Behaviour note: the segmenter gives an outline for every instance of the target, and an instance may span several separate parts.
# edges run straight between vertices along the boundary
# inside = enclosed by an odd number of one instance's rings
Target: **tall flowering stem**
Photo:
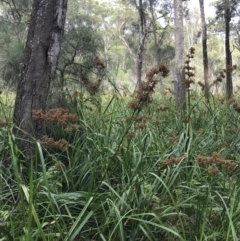
[[[135,111],[136,111],[140,112],[144,105],[146,105],[152,102],[152,95],[154,92],[154,90],[158,81],[157,80],[154,75],[161,74],[162,77],[167,77],[169,72],[169,70],[164,63],[160,63],[157,67],[153,67],[146,75],[146,81],[142,81],[139,86],[139,88],[136,95],[134,99],[128,103],[128,107]]]
[[[191,66],[191,61],[194,57],[195,52],[195,48],[191,47],[189,50],[189,52],[186,56],[185,67],[184,66],[185,72],[185,79],[183,83],[183,84],[186,88],[187,92],[187,120],[189,124],[188,133],[188,135],[191,139],[192,135],[191,118],[191,100],[190,96],[191,86],[194,82],[194,81],[195,72],[194,74],[195,69],[196,68]]]
[[[169,72],[169,70],[165,64],[163,63],[159,63],[159,65],[150,69],[150,70],[146,75],[146,80],[141,82],[139,86],[139,88],[134,99],[128,103],[128,107],[133,110],[133,112],[125,132],[124,133],[113,156],[117,153],[121,146],[124,139],[127,135],[134,122],[136,115],[138,115],[144,106],[150,104],[153,100],[152,96],[155,91],[154,90],[158,81],[157,80],[155,76],[155,75],[159,74],[163,77],[167,77]]]

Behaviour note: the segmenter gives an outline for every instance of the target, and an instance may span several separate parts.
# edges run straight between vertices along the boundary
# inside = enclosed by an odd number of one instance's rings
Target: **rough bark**
[[[204,0],[199,0],[201,16],[202,34],[202,44],[203,58],[204,76],[204,82],[205,86],[204,90],[205,92],[205,96],[206,100],[209,100],[209,75],[208,58],[207,41],[207,30],[205,16],[204,4]]]
[[[226,67],[226,98],[229,99],[230,99],[233,94],[232,74],[231,68],[232,66],[232,56],[230,48],[230,29],[231,15],[230,4],[229,0],[225,0],[225,10],[224,14],[225,18],[225,49]]]
[[[33,145],[31,140],[42,137],[44,129],[43,123],[32,119],[32,111],[35,110],[45,109],[50,89],[50,82],[55,72],[60,51],[62,40],[68,0],[34,0],[32,10],[26,46],[24,55],[22,73],[18,84],[15,104],[14,117],[14,121],[16,125],[14,132],[17,138],[17,142],[21,150],[24,151],[27,159],[31,158],[33,154]]]
[[[175,97],[176,105],[182,108],[185,108],[186,104],[186,97],[185,99],[186,94],[186,90],[183,84],[184,78],[184,57],[185,59],[184,52],[184,41],[183,20],[183,11],[182,0],[174,0],[174,13],[175,21],[174,19],[175,29],[175,62],[174,81],[174,85]]]

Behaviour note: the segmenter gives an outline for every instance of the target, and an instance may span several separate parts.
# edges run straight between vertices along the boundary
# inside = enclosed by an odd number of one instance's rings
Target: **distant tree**
[[[45,109],[50,89],[50,84],[56,69],[62,41],[68,0],[53,0],[49,1],[41,0],[34,0],[32,8],[31,18],[29,26],[28,33],[23,62],[23,66],[17,89],[14,113],[14,121],[16,125],[14,132],[17,138],[17,142],[19,146],[24,152],[27,160],[31,158],[34,150],[31,142],[31,138],[41,138],[43,134],[44,128],[43,123],[33,119],[33,111],[36,110]]]
[[[131,24],[136,29],[132,29],[137,33],[138,40],[137,41],[137,47],[135,51],[133,52],[131,46],[130,48],[129,44],[124,37],[120,35],[120,38],[124,44],[128,49],[130,53],[133,57],[136,63],[136,69],[137,85],[139,86],[142,80],[142,70],[144,55],[145,47],[145,43],[148,33],[147,12],[148,1],[140,0],[129,0],[129,5],[133,7],[137,10],[138,14],[138,18],[137,22]],[[126,25],[126,24],[124,21],[121,27],[124,29]],[[136,38],[136,36],[133,37]]]
[[[171,60],[173,56],[172,56],[170,48],[166,49],[171,45],[171,42],[165,40],[169,40],[169,34],[171,34],[170,21],[171,23],[171,13],[173,10],[173,6],[172,1],[168,0],[161,1],[153,0],[149,0],[149,4],[150,26],[149,32],[152,33],[153,37],[151,52],[147,54],[149,54],[153,55],[155,64],[158,64],[160,60],[161,61],[167,63],[168,59],[167,55],[171,56]],[[168,53],[168,55],[164,54],[165,51],[169,52]]]
[[[202,31],[202,44],[203,58],[204,76],[204,81],[205,87],[204,85],[205,97],[207,101],[209,98],[209,75],[208,58],[207,41],[207,30],[205,18],[204,1],[205,0],[199,0],[201,17]]]
[[[229,0],[225,0],[224,3],[224,9],[225,27],[225,49],[226,65],[226,69],[225,67],[226,73],[226,98],[229,99],[230,99],[233,94],[232,72],[231,70],[232,66],[232,55],[230,47],[230,31],[231,13],[230,4]]]
[[[183,19],[183,7],[182,0],[174,0],[174,15],[175,35],[175,60],[174,81],[174,85],[175,97],[176,105],[182,108],[185,108],[186,100],[186,90],[183,84],[184,78],[185,77],[184,70],[184,61],[185,57],[184,50],[184,40]]]
[[[169,26],[170,18],[169,16],[172,9],[171,1],[167,0],[132,0],[124,1],[122,0],[121,2],[124,6],[128,5],[130,9],[135,10],[131,17],[135,17],[130,21],[122,20],[122,22],[119,33],[119,37],[126,48],[134,60],[136,64],[136,76],[138,86],[141,82],[143,69],[148,65],[156,64],[160,59],[164,59],[163,53],[164,51],[161,45],[167,31],[167,27]],[[162,18],[164,23],[163,24],[158,20]],[[169,42],[167,42],[166,47],[169,47]]]
[[[225,41],[225,64],[226,84],[226,98],[229,99],[233,94],[232,71],[233,69],[232,62],[232,55],[230,45],[231,39],[230,41],[231,25],[231,20],[235,17],[239,15],[239,8],[240,4],[239,0],[220,0],[222,1],[217,1],[213,4],[216,8],[217,21],[224,19],[224,23]],[[221,28],[220,31],[222,30]]]

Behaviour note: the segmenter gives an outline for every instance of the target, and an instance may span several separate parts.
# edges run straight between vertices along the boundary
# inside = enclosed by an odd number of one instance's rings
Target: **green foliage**
[[[79,119],[78,127],[67,129],[65,125],[51,123],[52,136],[56,141],[63,137],[68,143],[68,149],[54,150],[37,142],[35,159],[30,162],[28,172],[22,169],[22,164],[25,160],[16,146],[11,126],[1,127],[1,137],[0,200],[1,204],[0,217],[1,223],[0,234],[1,240],[160,240],[238,240],[240,236],[239,229],[239,200],[240,189],[238,159],[239,133],[239,114],[230,103],[222,104],[218,97],[212,96],[209,103],[205,103],[203,96],[191,95],[190,109],[187,116],[175,109],[170,93],[163,97],[156,97],[153,103],[145,107],[138,113],[126,107],[131,97],[120,98],[115,95],[89,96],[85,95],[78,100],[75,109]],[[205,166],[199,161],[201,157],[209,158],[214,155],[220,157],[222,162],[227,163],[231,160],[235,168],[228,169],[213,162]],[[186,117],[191,118],[192,132],[191,139],[187,138],[189,123]]]
[[[23,55],[23,51],[26,40],[27,31],[26,27],[29,19],[30,14],[31,0],[22,0],[18,1],[4,1],[0,3],[1,14],[0,19],[0,40],[1,38],[0,47],[0,68],[2,73],[1,78],[9,85],[15,87],[20,73],[21,63]]]
[[[97,31],[100,26],[100,24],[97,19],[89,15],[90,8],[94,16],[98,10],[94,5],[92,1],[87,1],[83,3],[80,8],[79,3],[74,1],[70,1],[68,8],[68,12],[65,29],[64,39],[60,56],[58,67],[58,75],[55,82],[56,90],[58,90],[60,86],[61,90],[69,83],[77,83],[79,86],[84,84],[82,78],[92,78],[96,79],[99,73],[101,78],[103,74],[98,72],[94,63],[94,58],[99,55],[99,53],[103,48],[103,44],[102,37]]]

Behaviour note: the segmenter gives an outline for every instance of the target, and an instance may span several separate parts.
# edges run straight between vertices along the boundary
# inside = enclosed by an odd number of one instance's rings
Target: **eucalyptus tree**
[[[230,29],[231,15],[230,2],[229,0],[225,0],[224,3],[224,9],[225,27],[225,48],[226,66],[225,70],[226,74],[226,98],[229,99],[230,99],[233,93],[232,73],[231,69],[232,67],[232,56],[230,46]]]
[[[160,61],[165,62],[169,62],[169,58],[173,59],[173,45],[170,40],[172,32],[170,31],[172,30],[171,25],[171,19],[173,10],[173,6],[172,1],[167,0],[163,1],[149,0],[149,4],[150,20],[149,20],[151,23],[149,31],[152,35],[154,40],[150,42],[151,46],[152,46],[151,51],[147,54],[152,54],[154,57],[156,63],[159,63]]]
[[[148,20],[147,11],[148,1],[142,0],[130,0],[127,4],[128,4],[130,8],[134,8],[137,12],[138,14],[137,20],[133,21],[131,25],[131,31],[137,33],[134,36],[135,39],[137,35],[137,45],[132,47],[130,46],[131,44],[125,39],[123,35],[121,35],[119,36],[123,43],[127,48],[129,52],[133,57],[136,64],[136,71],[137,85],[139,86],[141,82],[142,78],[143,56],[144,58],[145,45],[146,39],[148,35]],[[129,26],[126,25],[130,23],[123,22],[121,28],[121,34],[122,30],[124,35],[124,30],[129,31]],[[122,4],[126,4],[127,3],[125,2]],[[126,28],[127,26],[128,30]],[[135,48],[134,50],[132,49]]]
[[[45,110],[47,100],[50,89],[50,84],[56,70],[59,55],[62,41],[68,1],[66,0],[54,0],[50,1],[40,0],[34,0],[33,2],[30,23],[29,23],[27,40],[24,54],[23,65],[17,89],[14,113],[14,120],[16,127],[14,131],[17,138],[19,147],[24,151],[27,160],[33,156],[34,147],[31,142],[31,138],[42,138],[44,127],[42,122],[33,119],[33,110]]]
[[[148,32],[147,31],[147,25],[146,12],[147,2],[145,2],[142,0],[137,0],[139,1],[134,1],[135,3],[135,5],[139,15],[139,36],[138,40],[137,57],[136,61],[137,65],[136,67],[137,69],[137,81],[138,85],[140,85],[142,77],[142,70],[143,58],[143,54],[145,47],[145,43]]]
[[[185,101],[186,92],[185,88],[183,84],[184,78],[185,77],[184,70],[184,61],[185,57],[184,50],[184,41],[183,10],[183,5],[182,0],[174,0],[174,16],[175,36],[175,60],[174,81],[174,85],[175,97],[176,105],[185,108],[186,100]]]
[[[231,27],[231,22],[233,18],[239,15],[239,10],[240,4],[239,0],[220,0],[213,3],[216,8],[216,16],[217,16],[216,20],[219,21],[224,20],[225,43],[225,67],[224,71],[226,76],[226,98],[229,99],[233,94],[233,89],[232,72],[233,68],[232,59],[231,40],[231,36],[230,36],[232,28]],[[221,27],[221,25],[217,25],[219,26]],[[223,30],[221,28],[220,31]]]
[[[130,22],[123,21],[122,26],[121,24],[120,38],[130,54],[134,60],[136,64],[136,77],[138,86],[141,83],[142,77],[143,68],[150,62],[146,55],[150,56],[151,53],[154,60],[153,62],[162,58],[158,54],[161,48],[159,46],[164,37],[163,33],[167,28],[169,24],[169,17],[167,17],[170,13],[171,5],[171,1],[151,0],[131,0],[127,1],[120,1],[125,6],[129,6],[129,8],[134,10],[132,16],[136,17]],[[151,45],[153,52],[149,53],[150,47]],[[160,18],[165,19],[160,22]],[[162,26],[163,22],[165,26]]]
[[[204,0],[199,0],[200,10],[201,16],[202,34],[202,46],[203,58],[204,76],[204,85],[205,97],[207,101],[209,98],[209,74],[208,59],[207,42],[207,29],[205,17],[204,2]]]

